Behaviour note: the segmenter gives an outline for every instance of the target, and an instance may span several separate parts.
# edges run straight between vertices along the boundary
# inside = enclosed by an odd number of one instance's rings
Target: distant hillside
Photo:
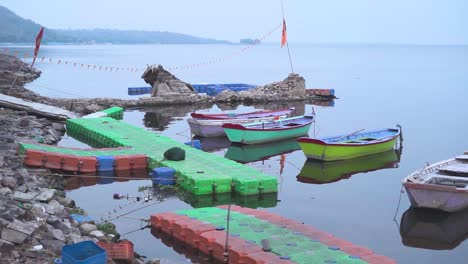
[[[149,31],[123,30],[100,29],[86,30],[59,30],[46,28],[44,33],[43,42],[46,43],[102,43],[125,44],[148,44],[152,43],[171,44],[202,44],[225,43],[230,42],[205,38],[201,38],[189,35],[169,32]],[[0,6],[0,42],[19,43],[33,43],[41,25],[27,19],[22,18],[3,6]]]

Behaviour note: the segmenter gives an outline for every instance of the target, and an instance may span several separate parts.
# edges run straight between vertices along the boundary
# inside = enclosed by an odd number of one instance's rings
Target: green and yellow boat
[[[307,134],[314,119],[315,115],[305,115],[303,116],[298,116],[267,122],[260,122],[245,124],[240,124],[228,123],[223,125],[226,134],[230,141],[234,143],[251,144],[258,144],[283,140],[288,139],[301,137]]]
[[[333,161],[327,162],[316,160],[306,160],[297,178],[299,182],[315,184],[323,184],[335,182],[350,178],[353,174],[364,173],[389,168],[398,168],[399,160],[401,154],[400,150],[395,149],[376,154],[345,160]]]
[[[330,161],[343,160],[375,154],[393,149],[401,133],[401,127],[397,126],[396,128],[392,128],[369,131],[357,131],[350,134],[318,139],[319,138],[302,137],[297,140],[307,158],[325,161]]]

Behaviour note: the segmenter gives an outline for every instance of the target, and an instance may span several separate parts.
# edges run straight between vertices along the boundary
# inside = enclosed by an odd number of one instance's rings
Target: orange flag
[[[35,46],[34,55],[33,60],[31,66],[32,68],[34,64],[38,54],[40,46],[44,31],[44,27],[41,27],[41,28],[37,36],[36,35]]]
[[[281,47],[282,47],[287,43],[287,39],[286,24],[284,17],[283,20],[282,32],[281,43]]]

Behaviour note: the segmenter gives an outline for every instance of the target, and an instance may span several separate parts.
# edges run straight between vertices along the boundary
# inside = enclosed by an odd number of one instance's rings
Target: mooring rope
[[[400,190],[400,194],[397,206],[393,220],[396,221],[396,217],[398,213],[401,201],[402,196],[404,192],[403,188],[404,186],[402,185]]]
[[[226,235],[225,246],[225,250],[223,254],[224,258],[224,262],[227,263],[228,263],[229,259],[228,243],[229,239],[229,227],[230,219],[231,205],[231,201],[228,206],[227,214],[227,218]]]

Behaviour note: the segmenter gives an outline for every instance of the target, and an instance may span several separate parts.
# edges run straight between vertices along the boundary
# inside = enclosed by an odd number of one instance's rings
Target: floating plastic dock
[[[255,169],[224,158],[214,154],[201,151],[166,137],[109,117],[100,117],[96,118],[67,119],[67,134],[94,147],[109,147],[117,149],[88,149],[84,150],[55,147],[37,144],[20,144],[20,153],[26,156],[24,163],[31,166],[41,166],[49,168],[83,172],[102,171],[110,171],[114,168],[121,169],[139,169],[143,166],[150,170],[157,167],[169,167],[175,169],[177,179],[176,183],[191,193],[198,195],[230,193],[234,192],[241,195],[260,195],[277,192],[277,178],[260,172]],[[185,161],[172,161],[164,159],[164,152],[173,147],[179,147],[185,151]],[[120,117],[120,112],[116,110],[104,112],[108,115]]]
[[[397,262],[387,257],[375,254],[371,249],[355,245],[350,242],[337,238],[330,234],[300,223],[263,211],[232,205],[230,214],[228,248],[229,263],[255,264],[266,263],[299,263],[303,264],[320,263],[341,263],[358,264],[363,263],[388,264]],[[224,261],[227,232],[227,205],[214,208],[203,208],[187,210],[180,210],[173,213],[165,213],[155,214],[151,216],[152,233],[157,237],[168,235],[210,256],[219,261]]]

